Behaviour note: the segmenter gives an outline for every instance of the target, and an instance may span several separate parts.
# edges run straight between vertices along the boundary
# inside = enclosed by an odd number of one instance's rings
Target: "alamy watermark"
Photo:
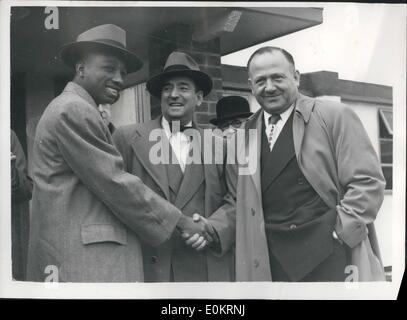
[[[186,160],[186,164],[217,164],[238,165],[238,175],[253,175],[257,169],[257,161],[249,161],[249,159],[257,159],[258,149],[259,145],[257,135],[257,129],[251,129],[247,130],[241,129],[236,129],[236,133],[227,139],[221,137],[222,130],[218,129],[204,129],[200,130],[192,128],[188,128],[183,132],[190,144],[189,155]],[[164,129],[159,128],[151,131],[149,135],[149,141],[156,143],[149,149],[149,160],[153,165],[164,164],[178,164],[177,159],[171,151],[169,138],[168,140]],[[182,137],[179,135],[175,137],[178,141],[180,145]]]

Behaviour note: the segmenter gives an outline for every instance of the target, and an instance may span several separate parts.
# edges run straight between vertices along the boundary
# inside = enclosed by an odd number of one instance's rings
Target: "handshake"
[[[208,220],[197,213],[194,213],[192,218],[182,215],[178,223],[177,228],[181,234],[181,237],[185,240],[185,244],[199,251],[214,244],[219,243],[218,235],[213,227]]]

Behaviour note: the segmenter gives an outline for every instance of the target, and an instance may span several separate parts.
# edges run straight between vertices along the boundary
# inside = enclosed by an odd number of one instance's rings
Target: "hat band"
[[[91,41],[107,44],[110,45],[117,47],[120,47],[124,49],[125,49],[125,46],[120,42],[114,40],[108,39],[95,39],[93,40],[88,40]]]
[[[170,71],[187,70],[192,70],[192,69],[184,65],[172,65],[164,69],[164,72]]]

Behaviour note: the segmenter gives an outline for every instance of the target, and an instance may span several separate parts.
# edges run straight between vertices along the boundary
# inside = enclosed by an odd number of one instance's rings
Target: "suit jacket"
[[[358,117],[351,109],[342,104],[313,99],[299,94],[295,104],[293,123],[293,135],[295,154],[301,171],[307,180],[329,208],[335,209],[337,213],[335,229],[339,237],[351,248],[352,264],[358,266],[358,281],[384,280],[384,273],[380,258],[380,254],[374,229],[373,222],[382,203],[385,183],[378,158]],[[247,162],[240,161],[240,165],[227,165],[226,176],[228,182],[230,199],[234,199],[236,208],[236,281],[272,281],[271,276],[267,243],[264,226],[261,185],[262,174],[260,168],[260,148],[263,111],[259,110],[245,123],[246,135],[243,139],[238,140],[237,155],[247,150],[248,157],[239,156]],[[229,244],[224,243],[224,248]]]
[[[211,163],[203,165],[193,164],[186,166],[183,179],[176,196],[174,204],[186,215],[191,216],[196,212],[208,218],[213,217],[212,222],[221,238],[233,237],[234,228],[230,229],[228,213],[217,209],[222,206],[225,189],[223,181],[223,166],[212,161],[221,152],[223,153],[223,142],[221,138],[214,137],[215,140],[205,140],[203,130],[196,128],[199,132],[201,140],[194,138],[191,145],[194,151],[194,160],[202,164],[204,152],[209,150],[205,142],[216,141]],[[118,149],[122,154],[127,171],[139,177],[143,182],[164,199],[171,202],[169,189],[173,188],[172,182],[168,180],[167,172],[171,149],[165,133],[161,128],[161,117],[146,123],[126,126],[116,129],[114,136],[114,140]],[[210,251],[199,253],[188,247],[174,235],[170,241],[157,248],[152,248],[148,243],[143,245],[146,274],[149,273],[150,277],[145,281],[170,281],[171,265],[173,269],[174,281],[206,281],[187,273],[194,269],[194,264],[205,263],[209,281],[230,281],[234,278],[233,254],[232,249],[217,255]],[[151,156],[161,149],[162,163],[154,163]],[[158,132],[160,139],[156,138]],[[196,265],[197,269],[203,267]],[[211,216],[216,210],[216,214]]]
[[[76,282],[130,282],[143,280],[143,268],[140,238],[152,245],[159,245],[170,237],[181,214],[179,210],[162,199],[144,185],[140,179],[124,171],[123,162],[119,152],[115,148],[108,128],[100,116],[96,104],[89,94],[80,85],[70,82],[62,93],[51,102],[44,112],[37,126],[33,154],[33,171],[34,185],[32,205],[32,223],[28,267],[28,281],[43,281],[51,277],[59,281]]]

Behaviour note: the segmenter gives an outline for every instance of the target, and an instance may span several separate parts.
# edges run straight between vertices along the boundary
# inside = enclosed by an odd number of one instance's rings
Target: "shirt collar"
[[[295,104],[293,103],[290,107],[280,114],[281,120],[282,120],[284,124],[289,117],[294,108]],[[269,112],[264,111],[264,122],[266,126],[267,127],[269,123],[268,120],[271,115],[271,114],[267,113]]]
[[[164,116],[162,116],[161,123],[162,127],[164,130],[167,136],[169,139],[172,134],[169,122],[167,120]],[[186,126],[192,126],[192,121],[191,121],[187,123]],[[185,135],[186,134],[179,132],[183,135]]]

